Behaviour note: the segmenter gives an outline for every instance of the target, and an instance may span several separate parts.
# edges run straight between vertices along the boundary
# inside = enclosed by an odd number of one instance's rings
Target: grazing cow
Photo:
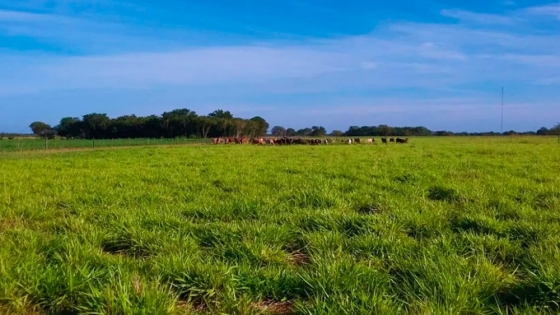
[[[347,145],[348,143],[349,145],[352,144],[352,139],[348,139],[347,141]]]
[[[396,141],[396,143],[406,143],[408,142],[408,138],[403,139],[399,138],[397,138]]]
[[[328,145],[329,144],[329,140],[327,139],[326,139],[323,141],[325,145]]]
[[[371,144],[375,143],[375,140],[372,138],[368,139],[367,138],[367,143]]]
[[[357,144],[361,143],[361,142],[360,138],[355,138],[354,141],[354,143],[359,143]]]
[[[390,142],[395,142],[395,139],[394,138],[390,138]]]
[[[383,138],[381,139],[383,144],[387,144],[387,138]]]

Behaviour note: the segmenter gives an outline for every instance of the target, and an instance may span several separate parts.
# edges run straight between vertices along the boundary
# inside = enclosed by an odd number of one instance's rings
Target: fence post
[[[48,140],[46,136],[45,138],[45,142],[44,147],[45,145],[45,150],[49,149],[48,148]]]

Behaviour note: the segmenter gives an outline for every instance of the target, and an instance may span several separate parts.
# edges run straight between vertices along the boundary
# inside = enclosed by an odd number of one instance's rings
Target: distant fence
[[[211,143],[211,139],[174,138],[174,139],[165,138],[155,139],[146,138],[130,139],[77,139],[70,140],[62,139],[14,139],[10,140],[5,138],[0,141],[0,152],[30,151],[37,150],[62,149],[100,148],[105,147],[143,146],[156,145],[175,145],[196,144]]]

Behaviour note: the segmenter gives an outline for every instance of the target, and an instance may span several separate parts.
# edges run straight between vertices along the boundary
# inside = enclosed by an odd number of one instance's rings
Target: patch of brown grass
[[[179,300],[176,305],[176,309],[179,313],[180,314],[204,314],[209,312],[208,307],[203,303],[196,303],[190,302],[186,300]]]
[[[295,252],[289,253],[289,255],[288,259],[291,265],[296,266],[301,266],[309,263],[310,261],[308,254],[303,251],[297,251]]]
[[[252,304],[253,308],[265,314],[276,315],[284,315],[293,314],[294,309],[294,305],[292,301],[283,301],[265,300],[260,302]]]
[[[0,232],[8,230],[11,230],[24,227],[25,224],[24,221],[18,218],[0,218]]]

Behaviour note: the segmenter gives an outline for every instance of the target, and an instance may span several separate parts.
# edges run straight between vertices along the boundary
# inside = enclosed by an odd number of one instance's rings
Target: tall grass
[[[448,139],[415,139],[408,145],[300,146],[285,147],[221,146],[148,147],[123,149],[50,153],[7,154],[0,156],[0,314],[457,314],[557,314],[560,310],[560,192],[560,146],[551,138],[492,139],[452,138]]]

